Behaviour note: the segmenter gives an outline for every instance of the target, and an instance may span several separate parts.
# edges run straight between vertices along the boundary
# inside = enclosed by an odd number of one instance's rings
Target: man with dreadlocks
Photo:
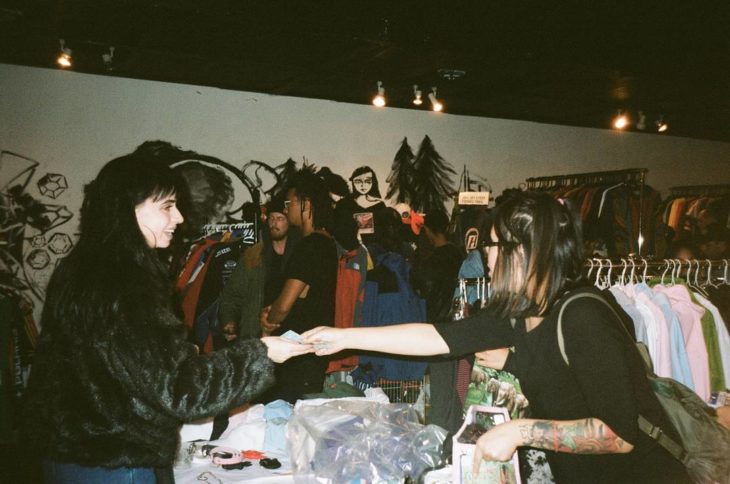
[[[332,204],[325,181],[316,174],[312,166],[304,166],[293,178],[288,185],[284,207],[289,224],[299,227],[303,237],[295,248],[285,268],[283,289],[273,303],[261,310],[260,321],[263,336],[280,335],[289,330],[301,333],[321,325],[333,326],[337,269],[337,254],[335,242],[331,235],[332,215]],[[321,392],[328,362],[311,354],[297,359],[294,365],[278,365],[275,371],[276,385],[264,396],[264,400],[283,399],[293,403],[304,394]]]

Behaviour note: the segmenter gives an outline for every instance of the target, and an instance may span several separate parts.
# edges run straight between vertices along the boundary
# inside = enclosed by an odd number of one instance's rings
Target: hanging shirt
[[[658,285],[653,287],[654,292],[662,292],[667,296],[674,311],[677,315],[682,329],[695,391],[703,400],[708,401],[710,397],[710,376],[707,349],[701,323],[701,318],[705,311],[703,307],[693,303],[686,287],[681,285],[666,286]]]
[[[691,372],[683,334],[679,320],[676,314],[672,309],[669,299],[664,293],[658,292],[654,292],[653,300],[662,310],[669,325],[670,329],[671,362],[672,366],[672,378],[682,383],[689,388],[694,390],[694,385]]]
[[[632,300],[622,291],[621,286],[612,286],[607,290],[609,290],[621,307],[631,318],[634,324],[634,328],[637,341],[645,341],[646,337],[646,332],[642,317],[638,310],[634,305]]]
[[[365,280],[368,262],[368,254],[365,246],[360,245],[349,252],[337,244],[338,258],[338,265],[336,283],[335,312],[335,327],[342,328],[349,328],[360,325],[362,318],[362,306],[365,294]],[[358,355],[349,354],[342,358],[330,361],[326,371],[328,373],[353,370],[358,364]]]
[[[636,284],[634,288],[637,299],[641,301],[649,308],[656,323],[657,335],[657,351],[654,366],[655,373],[659,376],[671,378],[672,374],[671,355],[671,348],[669,330],[665,316],[661,309],[653,300],[653,293],[649,287],[645,284]]]
[[[646,333],[645,339],[641,339],[640,335],[637,333],[637,341],[641,341],[646,345],[651,357],[652,362],[656,365],[656,362],[659,361],[659,333],[658,324],[651,309],[646,302],[646,298],[638,298],[633,284],[628,284],[621,287],[624,292],[630,299],[641,315]]]
[[[695,299],[702,305],[712,314],[714,321],[718,337],[718,341],[724,375],[724,388],[730,388],[730,335],[723,319],[716,306],[715,306],[707,299],[698,293],[694,293]]]

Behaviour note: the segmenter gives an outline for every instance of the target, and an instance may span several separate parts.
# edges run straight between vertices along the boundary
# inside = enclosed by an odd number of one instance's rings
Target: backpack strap
[[[687,456],[684,448],[664,433],[660,427],[654,425],[642,415],[638,415],[638,425],[639,429],[655,441],[675,458],[684,464]],[[625,330],[627,334],[630,338],[630,334],[621,321],[621,319],[613,307],[606,301],[598,295],[591,293],[579,293],[571,296],[564,302],[559,311],[557,326],[557,334],[560,351],[564,361],[569,366],[569,361],[565,349],[565,345],[564,336],[562,330],[562,319],[563,313],[568,303],[576,299],[583,298],[592,298],[600,301],[608,307],[617,319],[621,327]],[[648,357],[649,361],[647,368],[651,370],[651,361],[647,351],[642,352],[640,347],[640,353],[645,362]]]
[[[683,447],[665,434],[660,427],[654,425],[641,415],[638,415],[638,425],[641,430],[666,450],[676,459],[686,465],[687,454]]]
[[[592,293],[579,293],[571,296],[564,302],[559,311],[557,326],[557,331],[558,343],[562,357],[568,367],[569,365],[569,361],[565,349],[565,345],[562,327],[562,319],[564,311],[568,304],[575,299],[586,298],[590,298],[598,300],[605,304],[619,321],[620,323],[621,319],[612,306],[607,303],[604,299],[599,296]],[[619,324],[623,327],[623,323]]]

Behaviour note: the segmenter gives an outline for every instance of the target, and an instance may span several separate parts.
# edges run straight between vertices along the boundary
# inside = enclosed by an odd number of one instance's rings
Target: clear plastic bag
[[[289,423],[288,436],[289,453],[296,482],[306,482],[311,475],[337,483],[348,482],[389,483],[402,482],[406,476],[417,480],[425,471],[442,465],[442,445],[447,433],[444,429],[434,425],[421,425],[411,404],[384,404],[367,401],[330,400],[321,405],[297,407]]]

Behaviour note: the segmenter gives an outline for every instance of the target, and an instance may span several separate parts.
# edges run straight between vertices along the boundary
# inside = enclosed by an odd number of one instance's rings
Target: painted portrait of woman
[[[352,195],[353,199],[358,206],[364,209],[370,209],[379,204],[384,205],[379,189],[377,177],[372,169],[368,166],[362,166],[354,170],[350,178]]]

